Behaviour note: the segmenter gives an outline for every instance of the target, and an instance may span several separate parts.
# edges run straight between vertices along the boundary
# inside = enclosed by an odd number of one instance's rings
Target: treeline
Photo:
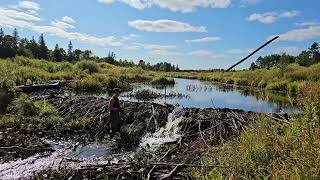
[[[263,57],[259,57],[255,62],[251,64],[250,70],[266,68],[267,69],[269,69],[274,66],[278,66],[287,65],[292,63],[296,63],[300,65],[301,66],[310,66],[314,64],[316,64],[320,62],[320,49],[318,43],[314,42],[308,50],[304,51],[303,51],[297,56],[293,56],[286,54],[278,55],[280,54],[275,54]]]
[[[2,28],[0,28],[0,58],[15,58],[16,56],[20,56],[37,59],[42,59],[49,60],[55,62],[60,62],[64,61],[75,62],[82,60],[92,60],[100,62],[104,62],[115,65],[119,66],[130,67],[140,67],[146,70],[159,71],[171,72],[172,71],[179,71],[179,67],[166,62],[163,62],[152,65],[150,63],[146,63],[144,60],[140,60],[138,64],[136,64],[132,61],[125,60],[121,60],[117,61],[116,56],[114,52],[109,52],[107,57],[99,57],[94,55],[91,50],[86,50],[74,49],[72,42],[70,41],[66,51],[63,47],[62,49],[57,43],[52,51],[47,47],[43,33],[40,36],[37,42],[34,37],[30,40],[26,38],[21,38],[19,37],[17,29],[14,29],[12,35],[5,34]]]

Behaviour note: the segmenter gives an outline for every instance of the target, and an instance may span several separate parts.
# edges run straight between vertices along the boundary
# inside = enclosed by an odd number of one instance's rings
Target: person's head
[[[118,97],[120,95],[121,91],[121,89],[119,88],[114,88],[112,92],[113,92],[113,95]]]

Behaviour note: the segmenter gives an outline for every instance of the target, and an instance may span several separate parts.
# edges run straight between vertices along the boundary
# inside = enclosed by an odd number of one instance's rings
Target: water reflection
[[[144,89],[163,94],[168,94],[171,92],[177,92],[187,96],[188,98],[160,98],[153,100],[153,102],[162,103],[178,104],[186,107],[215,108],[222,108],[241,109],[249,111],[262,112],[298,112],[299,110],[296,104],[297,101],[295,96],[290,95],[278,92],[264,91],[252,88],[234,87],[231,85],[227,85],[196,80],[180,79],[175,79],[176,83],[174,86],[166,86],[168,87],[136,84],[134,86],[134,91],[144,90]],[[138,100],[132,97],[125,97],[124,100]]]

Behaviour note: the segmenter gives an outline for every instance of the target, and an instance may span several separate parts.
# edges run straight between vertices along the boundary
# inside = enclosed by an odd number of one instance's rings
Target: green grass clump
[[[77,64],[78,68],[86,72],[91,75],[92,74],[100,72],[100,68],[98,64],[98,63],[91,61],[82,61],[78,63]]]
[[[158,77],[154,79],[153,79],[151,83],[154,85],[171,85],[175,84],[175,83],[174,79],[170,79],[163,77]]]

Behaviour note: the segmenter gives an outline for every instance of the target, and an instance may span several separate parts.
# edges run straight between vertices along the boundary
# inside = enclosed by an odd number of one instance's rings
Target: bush
[[[18,98],[16,99],[9,105],[8,110],[9,112],[26,117],[31,117],[39,115],[40,109],[40,108],[35,105],[36,104],[32,102],[27,95],[23,94]]]
[[[241,86],[249,86],[250,84],[248,80],[242,79],[237,79],[235,82],[236,85]]]
[[[78,68],[83,69],[81,70],[85,71],[91,75],[91,74],[100,72],[100,69],[98,64],[92,61],[82,61],[77,64],[78,66]]]
[[[78,91],[82,91],[97,92],[102,90],[103,84],[98,80],[90,76],[87,76],[82,79],[76,80],[71,83],[71,87],[75,90]]]
[[[175,83],[174,79],[168,79],[164,77],[159,77],[161,78],[156,78],[152,80],[154,81],[150,82],[154,85],[174,85]]]
[[[266,87],[267,90],[282,91],[286,91],[288,90],[288,86],[287,88],[289,82],[287,81],[278,81],[280,82],[275,82],[269,83]]]

